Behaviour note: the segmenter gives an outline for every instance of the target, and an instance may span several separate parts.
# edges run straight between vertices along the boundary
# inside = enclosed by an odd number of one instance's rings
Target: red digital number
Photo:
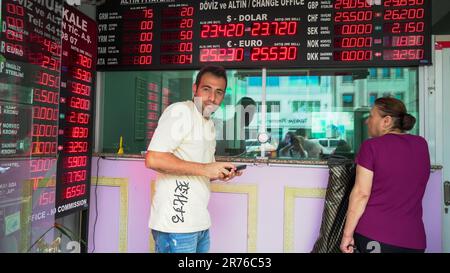
[[[192,55],[188,54],[183,54],[181,55],[175,55],[177,56],[176,58],[176,62],[174,63],[184,64],[188,64],[192,63]]]
[[[9,3],[6,6],[6,8],[7,12],[11,14],[20,16],[24,16],[24,8],[22,6]]]
[[[153,28],[153,21],[142,21],[140,24],[140,30],[152,30]]]
[[[140,44],[139,47],[139,53],[143,54],[147,53],[151,53],[153,48],[152,45],[153,44]]]
[[[338,61],[349,62],[364,61],[368,61],[372,60],[373,56],[373,51],[369,50],[351,50],[347,51],[335,52],[335,56],[334,59]]]
[[[70,97],[69,102],[70,100],[69,106],[70,104],[70,107],[77,109],[85,110],[89,110],[90,108],[90,100],[77,97]]]
[[[255,22],[252,24],[251,31],[251,35],[254,36],[269,36],[273,35],[278,36],[286,36],[295,35],[297,32],[298,22],[292,21],[284,21],[280,22]]]
[[[70,141],[66,143],[65,149],[67,153],[82,153],[87,152],[88,148],[88,142],[80,142],[74,141]]]
[[[181,31],[180,34],[180,40],[192,40],[193,36],[193,31]]]
[[[388,46],[397,47],[406,47],[419,46],[423,46],[424,44],[424,36],[422,35],[419,35],[415,36],[393,36],[392,39],[392,44]]]
[[[74,93],[79,95],[90,96],[91,92],[91,87],[85,84],[75,82],[71,82],[72,89],[70,90]]]
[[[71,123],[78,124],[88,124],[90,115],[85,113],[80,113],[71,111],[71,112],[68,113],[67,118],[66,120]]]
[[[58,109],[54,108],[45,107],[41,106],[33,106],[33,119],[45,120],[54,121],[58,120],[58,113],[59,113]]]
[[[139,37],[139,41],[144,42],[149,42],[153,40],[153,33],[151,32],[142,32]]]
[[[386,10],[384,16],[384,20],[394,20],[419,19],[423,19],[425,13],[423,8],[419,8],[415,9],[398,9]]]
[[[56,179],[55,175],[51,175],[50,177],[48,176],[41,176],[31,177],[31,181],[33,185],[33,190],[35,190],[39,188],[47,188],[52,187],[54,188],[56,184]]]
[[[133,64],[138,65],[148,65],[152,63],[152,56],[148,55],[150,56],[133,56]]]
[[[52,192],[44,192],[40,195],[39,200],[39,204],[40,206],[44,206],[50,204],[54,204],[55,200],[55,191],[50,191]]]
[[[56,159],[34,159],[30,161],[30,172],[37,172],[48,171],[55,166],[56,162]]]
[[[86,186],[85,184],[81,184],[83,185],[78,185],[70,187],[68,187],[64,190],[63,197],[65,199],[69,199],[80,196],[84,194],[85,194]]]
[[[32,177],[31,179],[33,186],[33,190],[36,190],[39,186],[40,182],[44,180],[45,178],[46,180],[46,178],[42,176],[38,176],[36,177]]]
[[[273,47],[255,47],[251,49],[251,54],[250,59],[253,61],[291,61],[297,59],[297,46],[281,46],[279,47],[275,46]]]
[[[244,49],[242,48],[213,48],[211,49],[201,49],[200,52],[200,62],[224,62],[243,61],[244,57]]]
[[[12,28],[18,30],[23,30],[24,26],[24,21],[21,19],[7,16],[6,19],[7,24],[9,28]]]
[[[188,17],[193,16],[194,12],[194,8],[189,6],[190,7],[182,7],[181,9],[181,13],[180,15],[184,17]]]
[[[61,62],[58,60],[52,58],[48,56],[43,55],[42,61],[40,63],[41,67],[55,71],[59,71],[60,70]]]
[[[36,124],[33,124],[32,136],[35,137],[57,137],[58,135],[58,128],[56,125],[52,125],[38,124],[34,123]]]
[[[80,68],[75,68],[73,71],[73,77],[76,79],[86,82],[90,83],[92,79],[92,75],[91,72],[85,70]]]
[[[425,0],[385,0],[384,2],[384,6],[387,7],[397,7],[408,6],[423,5]]]
[[[54,204],[55,202],[55,191],[51,191],[49,192],[44,192],[40,195],[39,200],[39,204],[40,206],[44,206],[50,204]]]
[[[352,11],[336,12],[335,17],[335,22],[354,22],[371,21],[373,18],[373,11],[369,10],[370,11]]]
[[[372,45],[373,38],[371,37],[346,37],[342,38],[337,38],[335,43],[335,47],[350,48],[358,48],[371,47]]]
[[[194,27],[193,26],[193,19],[181,19],[180,26],[181,29],[190,28]]]
[[[398,50],[385,50],[383,53],[384,60],[422,60],[424,57],[424,50],[422,49],[402,49]]]
[[[186,7],[174,8],[167,8],[163,9],[162,16],[165,17],[189,17],[193,16],[194,12],[194,8],[191,6],[184,6]]]
[[[148,19],[154,18],[153,17],[153,10],[151,9],[145,9],[144,11],[143,9],[144,17]]]
[[[75,126],[77,127],[72,127],[68,128],[67,132],[67,137],[72,138],[87,138],[88,136],[88,128],[82,127]]]
[[[58,105],[59,104],[58,99],[59,99],[58,94],[57,92],[47,91],[49,90],[40,89],[36,88],[33,93],[34,97],[34,101],[39,102],[45,103]]]
[[[167,44],[163,44],[161,47],[161,52],[192,52],[193,48],[192,43],[190,42],[181,42],[183,43]]]
[[[180,43],[179,46],[178,51],[181,52],[192,52],[193,49],[192,44],[193,43]]]
[[[81,182],[86,180],[86,170],[78,170],[80,171],[76,171],[66,172],[64,175],[64,183],[68,184],[73,183]]]
[[[347,25],[336,25],[335,28],[335,34],[338,35],[357,35],[372,34],[373,30],[373,25],[371,24],[359,24],[349,25],[345,24]]]
[[[192,63],[192,55],[190,54],[181,54],[177,55],[165,55],[161,56],[161,64],[188,64]]]
[[[89,57],[82,54],[77,54],[76,60],[76,64],[77,64],[86,68],[89,69],[92,67],[92,59]]]
[[[213,38],[215,37],[211,37],[210,31],[211,27],[211,25],[209,24],[204,24],[202,25],[201,26],[201,33],[200,31],[201,38]]]
[[[45,50],[57,56],[60,56],[61,54],[61,45],[58,44],[47,39],[44,39],[42,42],[43,45]]]
[[[425,26],[424,22],[397,22],[393,23],[389,23],[384,25],[384,32],[389,33],[399,34],[404,33],[419,33],[424,32],[425,28]]]
[[[193,16],[194,10],[194,8],[189,6],[190,7],[183,7],[182,6],[180,15],[183,17],[188,17]]]
[[[57,150],[57,143],[55,142],[32,142],[32,155],[43,155],[56,154]]]
[[[6,38],[9,40],[20,42],[23,42],[23,34],[19,32],[14,31],[14,30],[9,29],[7,30],[6,31]]]
[[[64,161],[64,168],[71,168],[86,167],[87,165],[87,160],[88,160],[87,156],[68,156],[70,157],[66,157]]]
[[[369,0],[336,0],[334,6],[335,9],[342,9],[367,8],[371,8],[372,6],[372,2]]]
[[[241,23],[236,24],[232,23],[230,24],[205,24],[201,26],[201,38],[208,38],[229,37],[241,37],[244,35],[244,31],[245,25]]]
[[[59,89],[60,85],[60,77],[52,75],[48,73],[40,71],[37,76],[37,84],[47,86],[52,88]]]

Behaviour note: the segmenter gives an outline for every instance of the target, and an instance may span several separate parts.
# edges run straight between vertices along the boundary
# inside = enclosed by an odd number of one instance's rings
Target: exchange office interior
[[[353,159],[363,141],[368,138],[365,122],[376,98],[389,96],[400,99],[419,122],[410,133],[424,136],[429,143],[433,168],[424,201],[424,219],[427,235],[427,252],[450,252],[449,218],[450,142],[445,137],[450,132],[448,78],[450,71],[450,1],[434,0],[421,18],[419,8],[405,18],[393,11],[385,23],[380,18],[369,24],[372,9],[362,7],[353,23],[336,9],[330,18],[343,21],[318,43],[342,50],[327,56],[326,48],[313,54],[314,44],[302,19],[317,13],[305,7],[284,8],[247,7],[239,1],[220,1],[228,4],[226,13],[203,6],[203,12],[196,1],[174,1],[180,5],[161,2],[133,8],[110,1],[82,1],[80,6],[71,6],[61,0],[50,1],[34,10],[12,0],[1,0],[2,44],[0,61],[0,252],[154,252],[154,242],[147,224],[154,188],[155,172],[144,168],[143,157],[162,113],[169,104],[192,99],[192,84],[200,66],[209,63],[223,64],[227,68],[228,84],[223,104],[214,115],[217,132],[216,160],[247,164],[246,173],[229,184],[212,183],[210,209],[213,224],[211,231],[211,252],[310,252],[319,232],[328,177],[327,159],[334,154]],[[384,60],[366,48],[377,40],[369,34],[378,27],[394,33],[396,27],[415,28],[410,38],[387,38]],[[296,155],[283,148],[289,135],[295,135],[301,142],[304,152]],[[255,112],[237,117],[236,110],[245,101],[250,102]],[[395,51],[397,47],[407,46],[410,52]],[[363,39],[357,35],[358,31],[364,31]]]

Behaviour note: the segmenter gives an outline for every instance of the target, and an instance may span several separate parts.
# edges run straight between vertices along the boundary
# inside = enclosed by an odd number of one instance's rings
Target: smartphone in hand
[[[243,165],[245,164],[241,165],[236,165],[236,170],[235,170],[236,172],[246,169],[247,165]],[[225,168],[229,171],[231,171],[231,168]]]

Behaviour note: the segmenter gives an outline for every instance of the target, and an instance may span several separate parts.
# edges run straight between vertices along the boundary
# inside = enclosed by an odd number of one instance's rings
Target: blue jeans
[[[168,233],[155,230],[152,230],[152,234],[155,242],[155,252],[158,253],[208,253],[210,246],[210,241],[209,230],[202,231],[189,233]]]

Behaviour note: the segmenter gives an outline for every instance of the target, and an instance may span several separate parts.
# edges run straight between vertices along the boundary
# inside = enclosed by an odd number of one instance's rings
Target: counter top
[[[327,166],[327,160],[310,160],[288,159],[289,158],[284,159],[280,158],[276,159],[268,158],[269,159],[251,158],[234,157],[220,156],[216,156],[216,161],[221,162],[232,162],[254,164],[262,164],[293,165],[316,166]],[[110,158],[119,159],[132,159],[143,160],[145,156],[137,154],[126,154],[120,155],[112,153],[95,153],[92,155],[97,157],[102,156]],[[442,166],[438,165],[432,165],[431,170],[439,170],[443,168]]]

